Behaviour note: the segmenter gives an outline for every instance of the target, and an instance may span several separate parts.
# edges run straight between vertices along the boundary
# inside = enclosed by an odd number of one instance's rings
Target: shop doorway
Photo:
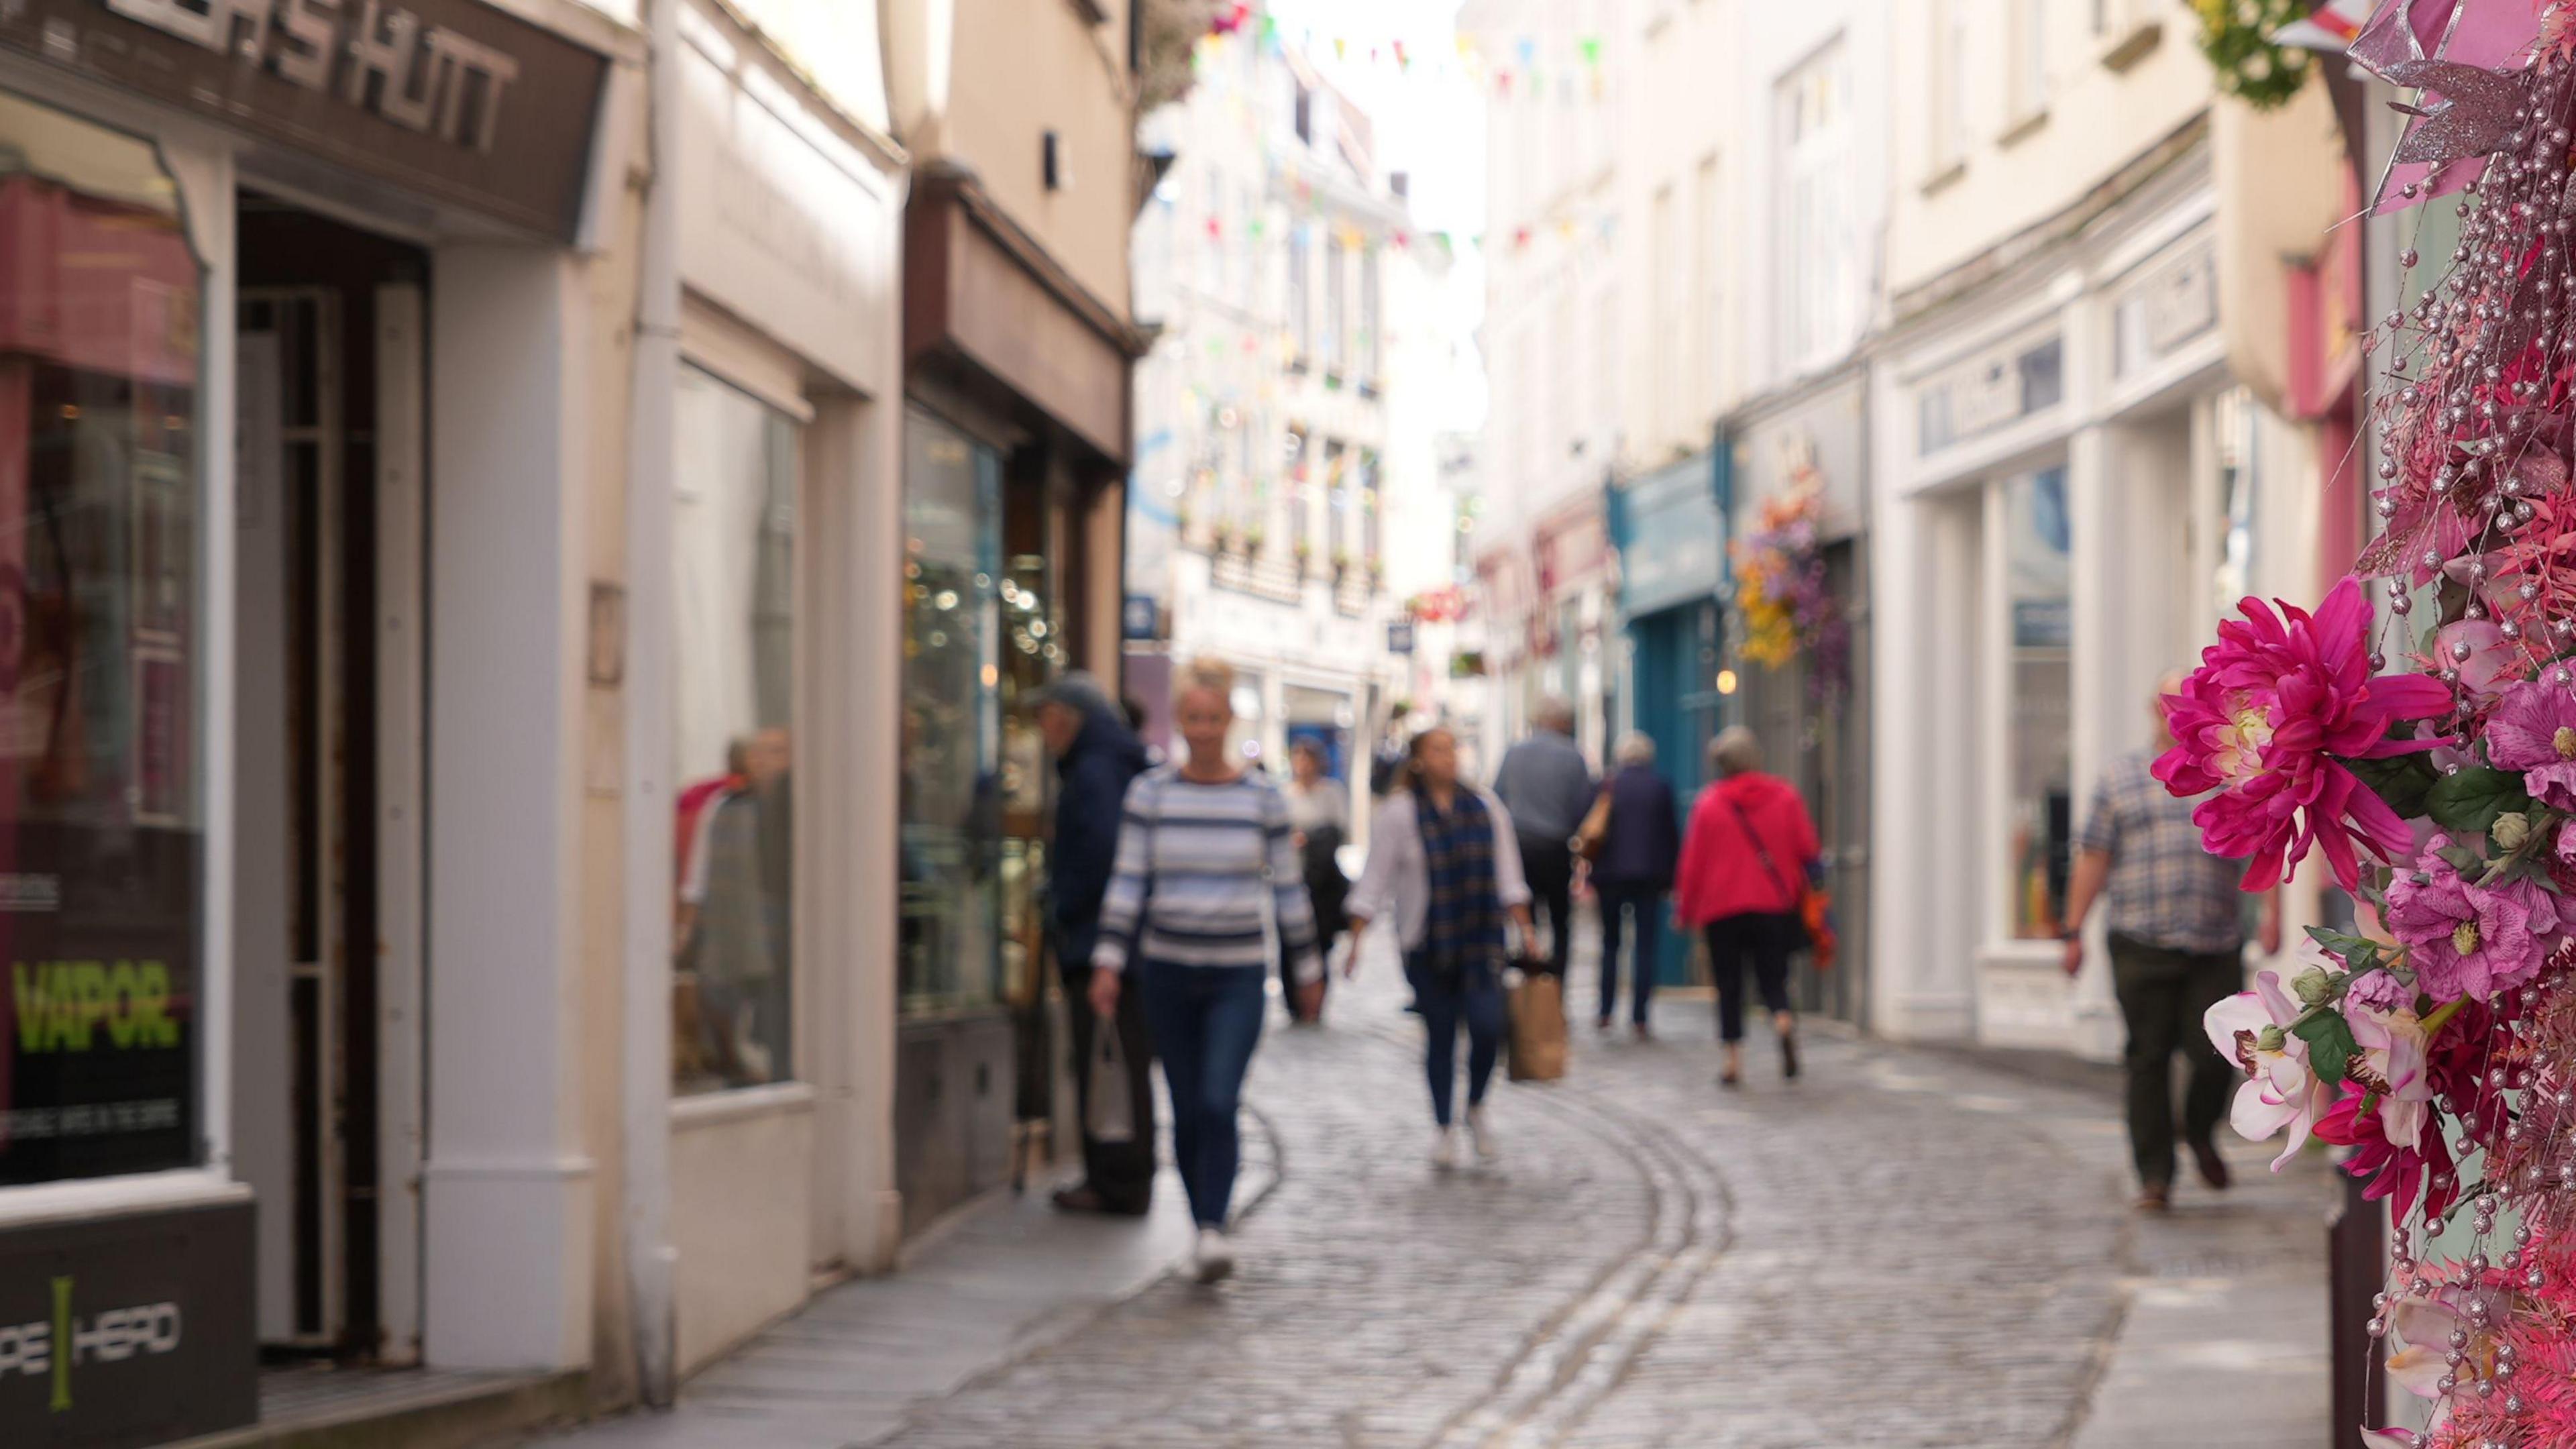
[[[240,1175],[255,1188],[259,1217],[258,1293],[261,1339],[273,1352],[398,1365],[420,1358],[420,1180],[424,1109],[421,924],[425,252],[247,192],[239,202],[235,713],[236,1136]]]

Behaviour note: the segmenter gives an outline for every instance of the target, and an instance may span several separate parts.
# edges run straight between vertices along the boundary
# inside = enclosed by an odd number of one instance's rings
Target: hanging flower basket
[[[1786,492],[1763,503],[1757,528],[1733,545],[1737,609],[1742,626],[1741,653],[1748,660],[1776,670],[1804,658],[1812,688],[1820,698],[1838,694],[1848,681],[1848,625],[1830,584],[1821,546],[1822,480],[1810,462],[1794,465]]]

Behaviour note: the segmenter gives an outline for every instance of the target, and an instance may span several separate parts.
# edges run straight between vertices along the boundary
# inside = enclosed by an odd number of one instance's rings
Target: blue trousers
[[[1147,962],[1140,971],[1146,1019],[1171,1097],[1176,1164],[1196,1225],[1223,1228],[1240,1162],[1239,1105],[1242,1084],[1264,1023],[1266,970],[1261,966],[1207,967]]]
[[[1462,1024],[1469,1036],[1469,1107],[1484,1100],[1498,1057],[1506,1023],[1504,993],[1492,966],[1471,967],[1449,982],[1438,981],[1418,953],[1407,953],[1406,972],[1428,1032],[1426,1067],[1435,1120],[1443,1128],[1452,1124],[1456,1076],[1456,1040]]]
[[[1633,1022],[1646,1024],[1657,979],[1661,931],[1660,910],[1665,892],[1653,885],[1600,884],[1596,886],[1601,916],[1602,952],[1599,981],[1599,1021],[1605,1025],[1614,1017],[1624,917],[1634,911],[1635,963],[1631,983]]]

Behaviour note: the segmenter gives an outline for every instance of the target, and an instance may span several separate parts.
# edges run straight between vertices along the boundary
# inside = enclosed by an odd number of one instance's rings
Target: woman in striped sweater
[[[1198,1232],[1195,1266],[1202,1281],[1213,1282],[1232,1273],[1236,1256],[1223,1231],[1239,1160],[1238,1096],[1266,1014],[1265,987],[1274,948],[1291,962],[1301,1013],[1319,1007],[1323,970],[1284,795],[1268,777],[1245,768],[1228,754],[1233,676],[1227,665],[1201,661],[1187,666],[1176,681],[1175,712],[1187,759],[1140,775],[1126,795],[1112,878],[1102,908],[1090,990],[1091,1006],[1113,1020],[1122,989],[1139,989],[1172,1099],[1175,1157]]]

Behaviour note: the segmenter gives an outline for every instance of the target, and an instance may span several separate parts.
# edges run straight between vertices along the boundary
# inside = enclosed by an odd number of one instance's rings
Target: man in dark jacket
[[[1083,1134],[1084,1180],[1053,1195],[1057,1208],[1140,1216],[1149,1208],[1155,1172],[1155,1131],[1150,1073],[1152,1054],[1139,991],[1122,993],[1115,1022],[1126,1073],[1133,1131],[1126,1142],[1102,1142],[1091,1136],[1091,1081],[1098,1017],[1085,1005],[1102,902],[1110,880],[1128,785],[1149,764],[1145,748],[1108,694],[1092,676],[1076,670],[1039,692],[1035,718],[1061,776],[1049,859],[1048,924],[1068,1003]]]
[[[1606,1033],[1613,1025],[1624,917],[1633,911],[1635,957],[1631,988],[1633,1028],[1640,1040],[1650,1036],[1650,1003],[1656,982],[1664,899],[1671,889],[1680,847],[1677,805],[1673,787],[1655,770],[1655,742],[1644,734],[1630,734],[1617,749],[1618,768],[1604,788],[1610,799],[1606,831],[1590,872],[1601,913],[1602,957],[1600,966],[1598,1028]]]

